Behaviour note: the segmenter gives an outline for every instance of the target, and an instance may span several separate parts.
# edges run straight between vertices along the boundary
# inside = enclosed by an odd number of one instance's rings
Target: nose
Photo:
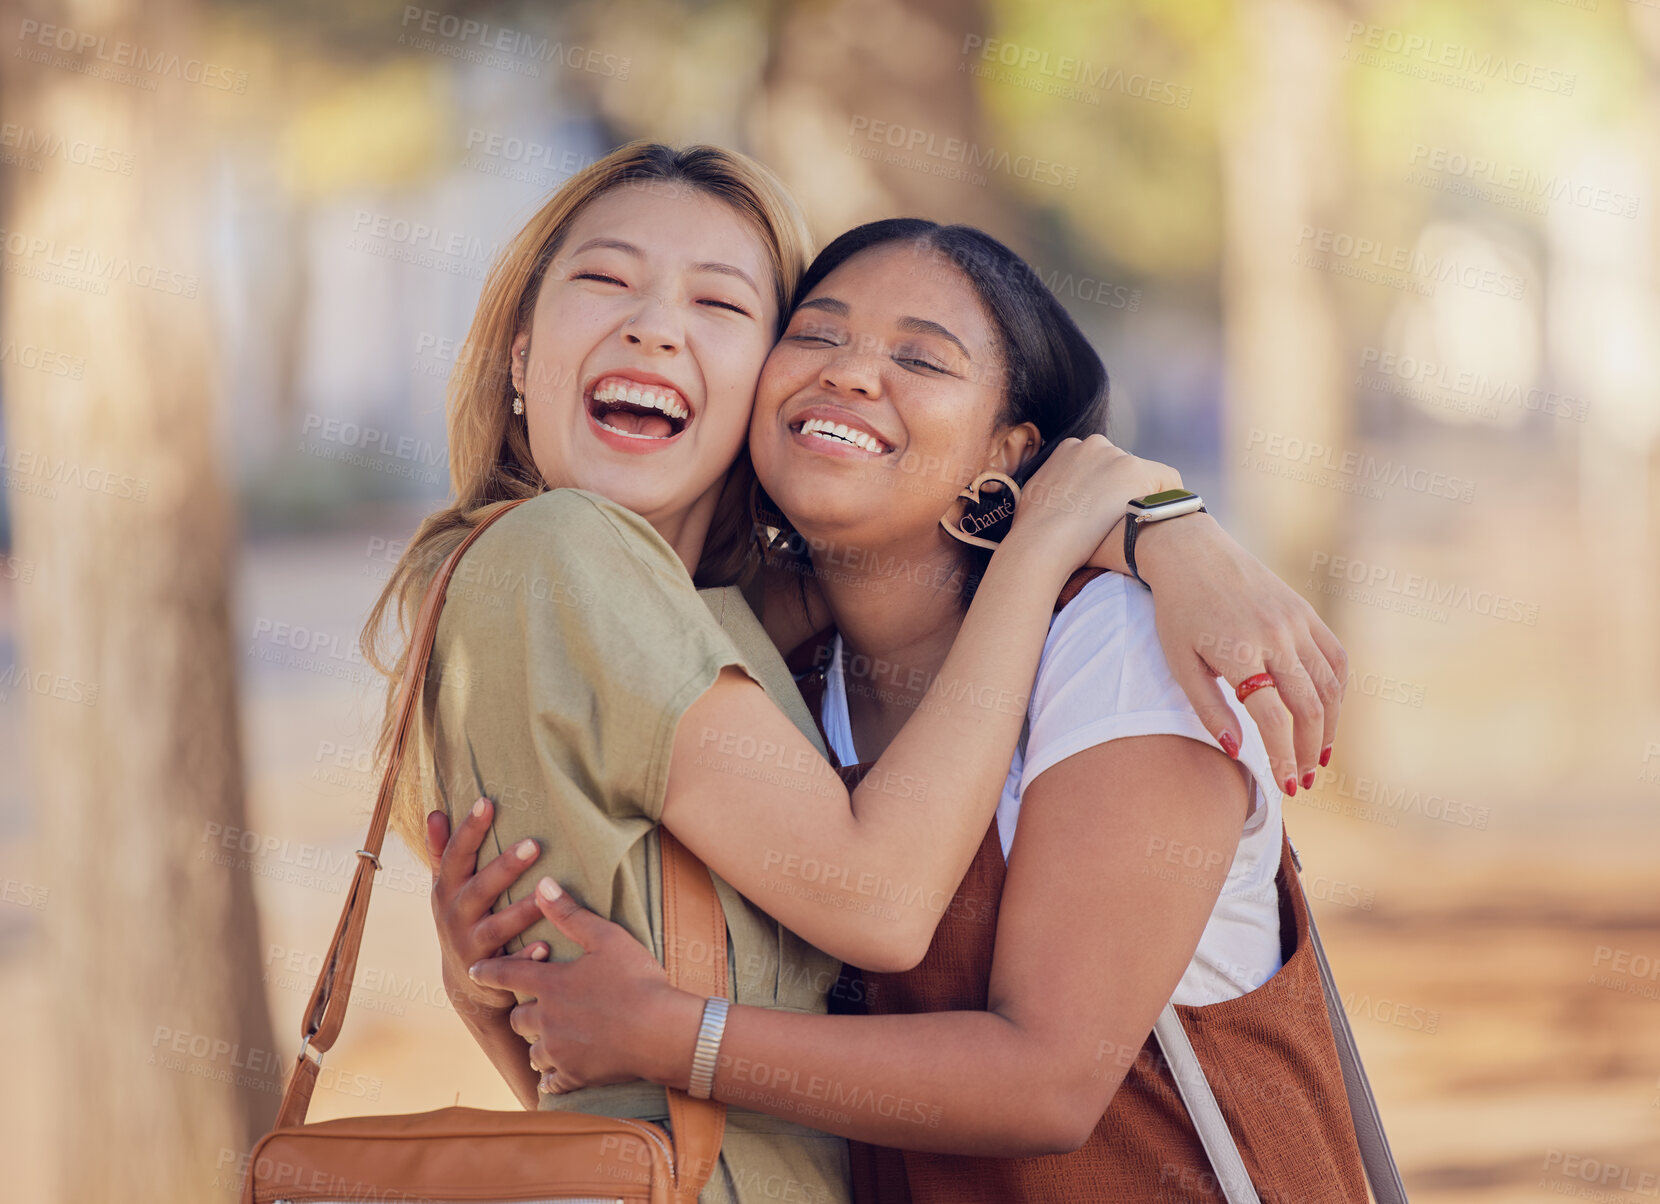
[[[622,334],[626,343],[632,348],[652,353],[674,354],[684,345],[684,328],[675,310],[659,298],[648,296],[642,298],[639,308],[623,327]]]
[[[868,399],[875,399],[881,395],[881,377],[874,355],[848,345],[837,355],[826,361],[819,375],[821,389],[833,394],[852,394]]]

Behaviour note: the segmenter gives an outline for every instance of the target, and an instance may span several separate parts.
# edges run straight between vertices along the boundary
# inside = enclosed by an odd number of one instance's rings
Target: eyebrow
[[[900,319],[897,324],[900,329],[913,333],[936,335],[945,338],[955,345],[968,360],[972,361],[972,357],[967,348],[959,338],[941,324],[927,319],[906,316]]]
[[[943,325],[928,319],[906,316],[898,320],[897,324],[900,329],[912,333],[934,335],[950,340],[972,363],[972,355],[962,341]],[[845,319],[850,316],[850,308],[844,301],[831,297],[816,297],[803,302],[797,307],[797,311],[810,309],[823,311]]]
[[[583,243],[572,252],[573,257],[591,249],[611,249],[642,259],[645,253],[639,246],[619,239],[604,237],[596,237]],[[759,296],[762,292],[749,274],[736,266],[727,263],[711,261],[692,264],[693,271],[710,272],[729,276],[742,280]]]

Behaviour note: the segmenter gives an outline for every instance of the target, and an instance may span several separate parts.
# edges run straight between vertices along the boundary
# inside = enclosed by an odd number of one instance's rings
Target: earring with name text
[[[994,549],[1010,529],[1020,495],[1020,488],[1013,478],[1002,472],[991,470],[980,474],[958,494],[951,507],[939,520],[940,527],[955,539],[981,548]]]

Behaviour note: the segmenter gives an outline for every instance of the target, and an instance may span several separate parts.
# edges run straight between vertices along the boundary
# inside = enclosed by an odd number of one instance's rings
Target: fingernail
[[[1319,758],[1319,765],[1323,767],[1327,766],[1331,757],[1332,749],[1332,745],[1327,745],[1322,751]]]
[[[536,946],[529,955],[532,960],[546,960],[548,956],[548,952],[543,946]]]
[[[485,813],[488,805],[487,800],[483,797],[479,797],[471,809],[471,814],[475,817],[482,817]]]
[[[1237,759],[1239,754],[1239,745],[1237,739],[1232,732],[1225,730],[1218,739],[1223,750],[1232,758]]]
[[[537,850],[537,846],[533,840],[527,839],[516,846],[516,853],[520,860],[528,861],[535,857]]]
[[[562,892],[560,887],[549,877],[544,877],[539,882],[537,888],[539,894],[544,898],[550,901],[558,900]]]
[[[1304,789],[1308,789],[1312,787],[1314,781],[1315,775],[1314,771],[1310,771],[1304,774],[1301,780],[1301,784]]]
[[[479,967],[479,963],[476,963],[468,968],[468,974],[470,978],[476,979]]]
[[[1284,793],[1289,797],[1295,795],[1297,788],[1296,778],[1288,776],[1284,783]]]

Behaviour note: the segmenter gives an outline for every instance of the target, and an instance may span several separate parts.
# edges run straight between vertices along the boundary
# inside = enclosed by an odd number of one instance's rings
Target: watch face
[[[1138,505],[1143,508],[1148,508],[1194,496],[1192,492],[1182,488],[1176,488],[1148,495],[1135,500],[1134,504]]]

